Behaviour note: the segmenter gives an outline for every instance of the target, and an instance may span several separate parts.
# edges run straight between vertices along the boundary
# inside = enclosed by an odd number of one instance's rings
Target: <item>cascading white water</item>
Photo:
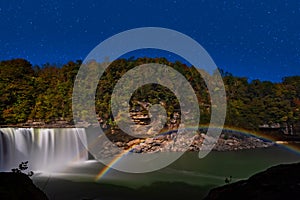
[[[87,145],[85,129],[70,128],[54,129],[15,128],[0,128],[0,170],[3,171],[9,170],[17,167],[23,161],[29,161],[29,166],[31,170],[46,171],[50,171],[57,170],[68,165],[69,164],[75,162],[81,162],[88,159],[88,153],[85,147]]]

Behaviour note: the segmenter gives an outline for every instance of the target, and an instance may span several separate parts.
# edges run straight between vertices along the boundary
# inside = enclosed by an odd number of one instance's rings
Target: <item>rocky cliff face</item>
[[[26,175],[22,173],[1,172],[0,175],[0,199],[6,200],[5,199],[17,200],[21,199],[40,200],[46,200],[48,199],[46,195],[38,188],[34,185],[31,179]]]
[[[285,164],[276,166],[270,168],[265,171],[258,173],[254,175],[247,180],[240,181],[220,187],[211,190],[205,200],[210,200],[233,199],[253,200],[260,199],[300,199],[300,163],[295,164]]]

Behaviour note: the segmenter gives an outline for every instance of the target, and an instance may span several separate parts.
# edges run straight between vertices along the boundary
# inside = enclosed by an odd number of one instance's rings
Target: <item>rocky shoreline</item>
[[[114,142],[115,145],[119,147],[125,151],[129,150],[136,153],[156,152],[175,151],[173,152],[191,151],[195,151],[206,150],[202,148],[204,139],[210,144],[214,143],[214,138],[210,138],[203,132],[199,132],[192,139],[190,138],[186,139],[177,137],[177,132],[174,130],[167,134],[150,137],[151,135],[145,139],[143,138],[137,138],[131,137],[121,132],[121,131],[117,129],[108,131],[107,135],[110,140]],[[262,140],[258,138],[239,134],[240,133],[226,133],[221,134],[216,144],[213,149],[215,151],[235,151],[249,149],[262,148],[266,148],[274,145],[274,143]],[[50,124],[44,124],[37,123],[25,125],[25,124],[1,126],[1,127],[20,128],[76,128],[73,124],[60,123]],[[108,156],[117,152],[110,152],[109,148],[112,142],[105,144],[105,148],[102,153]],[[90,125],[86,127],[83,123],[82,128],[94,127]],[[139,125],[140,127],[144,128],[148,125]],[[174,145],[176,141],[176,145]]]
[[[296,163],[292,164],[283,164],[272,167],[262,172],[260,172],[250,177],[249,179],[236,182],[212,189],[206,197],[205,200],[211,200],[234,199],[242,199],[246,200],[263,199],[268,199],[272,200],[276,199],[297,199],[297,195],[299,198],[300,192],[300,174],[299,176],[300,163]]]
[[[205,137],[209,143],[209,141],[214,141],[214,138],[208,138],[204,133],[200,133],[194,137],[191,143],[190,143],[183,139],[179,140],[176,140],[177,145],[174,144],[177,133],[173,133],[166,135],[160,135],[152,138],[140,139],[132,139],[128,141],[115,141],[114,144],[119,147],[124,151],[129,151],[137,153],[146,153],[169,152],[200,151],[206,149],[201,149]],[[219,152],[228,151],[236,151],[250,149],[263,148],[267,148],[275,144],[272,142],[264,141],[258,138],[236,134],[222,133],[212,151],[221,151]],[[114,145],[111,143],[107,143],[104,149],[100,151],[101,155],[106,155],[103,157],[109,157],[122,152],[110,152],[110,146]],[[183,144],[179,146],[178,144]]]
[[[273,142],[265,141],[261,139],[255,137],[245,136],[239,137],[232,135],[234,136],[229,136],[229,138],[225,138],[225,135],[227,134],[222,134],[218,141],[213,150],[220,151],[232,151],[248,149],[263,148],[267,148],[274,145],[274,143]]]

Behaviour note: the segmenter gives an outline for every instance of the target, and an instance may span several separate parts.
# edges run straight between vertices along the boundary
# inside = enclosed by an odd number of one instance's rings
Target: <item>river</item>
[[[178,182],[196,186],[199,188],[199,200],[212,188],[225,184],[225,177],[233,176],[232,182],[237,181],[242,179],[246,179],[257,172],[264,170],[274,165],[285,163],[291,163],[300,161],[300,155],[278,146],[265,149],[259,149],[245,150],[233,152],[212,152],[206,157],[199,160],[196,152],[188,152],[172,164],[160,170],[154,172],[142,174],[132,174],[120,172],[112,169],[107,172],[100,180],[95,180],[96,176],[104,167],[101,163],[92,160],[69,167],[57,173],[45,173],[37,174],[32,178],[38,186],[44,190],[51,199],[81,199],[84,197],[87,199],[110,199],[109,196],[114,194],[115,188],[111,189],[105,189],[106,196],[103,196],[102,185],[111,185],[118,186],[116,190],[123,186],[131,188],[139,188],[143,186],[147,186],[161,182],[170,183]],[[153,185],[148,189],[152,192]],[[183,191],[189,191],[184,188]],[[166,190],[164,186],[163,190]]]
[[[66,129],[34,129],[2,128],[0,132],[0,168],[2,165],[2,171],[9,170],[14,167],[21,161],[29,160],[29,168],[36,172],[32,178],[35,184],[44,191],[50,199],[116,199],[115,196],[130,195],[135,194],[136,190],[142,187],[150,186],[142,195],[148,192],[157,196],[165,192],[168,196],[169,193],[184,192],[188,193],[190,188],[197,191],[199,195],[200,200],[211,188],[225,184],[224,179],[232,175],[232,182],[245,179],[258,172],[277,164],[299,162],[300,156],[298,152],[292,151],[279,145],[266,148],[224,152],[211,151],[204,159],[199,159],[197,152],[187,152],[176,161],[164,168],[153,172],[147,173],[136,174],[120,172],[113,169],[106,169],[104,165],[97,161],[89,159],[86,153],[82,153],[83,146],[82,141],[78,137],[84,138],[84,130]],[[71,162],[76,154],[79,158],[76,163]]]

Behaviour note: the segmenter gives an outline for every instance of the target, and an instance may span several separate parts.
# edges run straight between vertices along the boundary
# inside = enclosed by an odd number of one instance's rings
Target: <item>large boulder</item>
[[[1,172],[0,175],[0,199],[4,199],[17,200],[21,199],[40,200],[46,200],[48,199],[46,195],[38,188],[34,185],[32,181],[26,174],[20,173],[5,172]]]
[[[284,164],[276,166],[270,168],[265,171],[258,173],[254,175],[247,180],[240,181],[230,184],[219,187],[211,190],[208,195],[205,199],[208,200],[231,199],[255,200],[258,199],[298,199],[300,196],[300,163],[296,163],[294,164]]]

